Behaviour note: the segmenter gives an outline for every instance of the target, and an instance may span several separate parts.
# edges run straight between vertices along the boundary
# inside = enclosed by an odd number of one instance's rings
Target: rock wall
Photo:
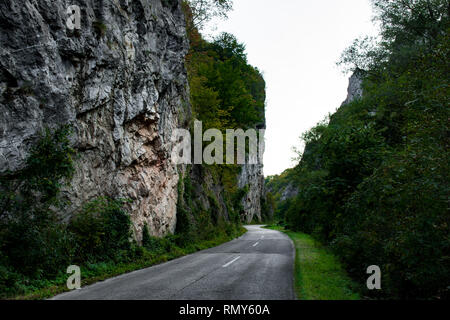
[[[362,69],[357,69],[352,75],[349,79],[348,94],[346,100],[341,104],[344,105],[350,103],[356,99],[361,98],[363,94],[363,90],[362,85],[365,75],[365,73]]]
[[[64,190],[63,196],[72,203],[63,214],[66,219],[85,202],[102,195],[131,198],[133,202],[130,207],[135,234],[139,234],[145,221],[154,235],[162,235],[175,230],[178,174],[176,167],[170,162],[171,134],[174,128],[186,126],[185,122],[189,119],[188,88],[184,61],[188,46],[185,30],[185,22],[180,1],[140,0],[59,0],[15,0],[0,2],[0,157],[0,172],[20,169],[39,132],[46,126],[53,127],[70,122],[74,128],[73,143],[79,154],[71,189]],[[81,29],[70,30],[65,24],[68,18],[67,9],[70,5],[78,5],[81,10]]]
[[[180,0],[15,0],[0,2],[0,136],[0,173],[18,170],[23,166],[29,150],[45,127],[55,128],[66,123],[73,125],[74,133],[71,138],[78,155],[75,165],[76,171],[70,186],[62,191],[62,197],[70,203],[60,214],[66,222],[84,204],[100,196],[119,198],[129,198],[134,201],[129,205],[135,237],[140,240],[143,224],[147,223],[152,234],[158,237],[175,231],[176,224],[179,172],[170,159],[173,144],[170,139],[175,128],[187,127],[191,118],[188,83],[184,63],[188,48],[184,17]],[[244,221],[251,222],[254,216],[261,217],[260,199],[265,189],[261,166],[244,166],[239,177],[239,187],[249,186],[249,191],[243,201],[245,212]],[[222,199],[223,187],[215,184],[211,177],[194,172],[192,177],[199,177],[198,185],[207,177],[209,189],[213,190],[219,202],[218,215],[227,216],[226,207]],[[66,25],[70,14],[66,11],[70,5],[78,5],[81,10],[81,28],[72,30]],[[198,198],[207,205],[206,189]]]
[[[289,183],[282,192],[280,197],[280,201],[285,201],[292,198],[296,197],[298,195],[299,191],[296,186],[292,183]]]
[[[276,189],[269,183],[266,191],[279,195],[278,201],[286,201],[295,197],[298,195],[299,191],[298,187],[291,180],[295,179],[289,175],[293,174],[288,170],[283,173],[284,178],[277,177],[277,179],[282,179],[287,182],[283,183]],[[365,76],[365,72],[360,69],[356,69],[349,79],[348,92],[346,100],[341,104],[341,107],[345,105],[350,103],[356,99],[362,97],[363,91],[362,84]],[[308,157],[310,162],[314,167],[314,169],[319,170],[322,166],[322,160],[319,158],[314,156],[315,154],[315,148],[316,146],[314,142],[306,144],[303,154],[304,158]]]
[[[243,206],[244,210],[244,215],[241,219],[247,223],[251,223],[253,219],[261,221],[261,197],[265,196],[264,178],[263,171],[263,164],[247,164],[243,165],[240,173],[238,177],[238,188],[248,188],[248,192],[244,197],[242,201]]]

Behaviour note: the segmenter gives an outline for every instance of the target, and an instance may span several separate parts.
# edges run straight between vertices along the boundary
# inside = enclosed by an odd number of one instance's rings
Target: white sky
[[[336,65],[343,50],[350,45],[356,37],[377,33],[372,21],[372,10],[369,0],[234,0],[234,10],[229,15],[229,20],[216,22],[216,29],[213,34],[225,31],[234,34],[238,40],[246,45],[249,63],[259,68],[262,72],[266,81],[267,97],[266,116],[267,120],[266,147],[264,162],[265,175],[279,174],[296,164],[291,159],[296,155],[292,150],[293,146],[301,147],[300,135],[314,126],[329,114],[334,112],[347,97],[348,75],[344,75]]]

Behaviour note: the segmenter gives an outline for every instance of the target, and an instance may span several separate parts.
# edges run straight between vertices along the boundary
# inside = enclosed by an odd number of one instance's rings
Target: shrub
[[[449,176],[448,121],[450,117],[448,105],[449,35],[449,19],[447,7],[440,1],[432,2],[423,0],[403,2],[376,0],[377,13],[382,23],[382,41],[367,52],[354,46],[344,54],[343,63],[353,63],[357,68],[362,61],[367,67],[363,84],[364,92],[363,98],[343,106],[331,116],[329,122],[321,124],[303,136],[307,146],[288,182],[294,183],[299,190],[297,197],[279,204],[278,208],[283,207],[286,221],[292,228],[309,233],[331,245],[347,265],[348,270],[362,283],[367,279],[366,268],[375,264],[381,267],[383,278],[382,291],[365,293],[374,298],[418,299],[449,298],[450,270],[450,220],[448,212]],[[269,183],[276,186],[280,181],[273,177]]]
[[[60,222],[54,210],[59,207],[58,194],[62,185],[71,178],[74,170],[73,165],[73,159],[75,152],[70,146],[69,138],[70,128],[66,126],[55,130],[46,129],[43,133],[35,146],[30,151],[25,168],[13,174],[9,172],[0,178],[0,264],[4,270],[14,270],[14,272],[5,272],[8,276],[2,277],[2,281],[9,281],[24,276],[36,279],[43,279],[55,276],[64,271],[61,266],[67,265],[72,258],[74,251],[71,245],[73,240],[71,235]]]
[[[94,21],[92,24],[92,26],[98,37],[102,37],[106,34],[107,30],[107,28],[106,24],[102,21]]]
[[[143,247],[149,247],[151,242],[151,238],[148,227],[147,223],[144,223],[143,231],[142,242]]]
[[[77,249],[76,253],[77,261],[82,262],[89,261],[91,262],[103,260],[120,260],[124,258],[122,253],[131,249],[131,221],[129,215],[123,210],[124,200],[115,200],[107,198],[99,198],[86,205],[82,212],[75,216],[71,221],[68,227],[69,231],[74,235]]]

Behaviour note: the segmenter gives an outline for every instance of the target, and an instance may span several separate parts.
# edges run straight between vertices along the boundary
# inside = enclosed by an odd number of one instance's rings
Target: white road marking
[[[264,238],[264,234],[261,238],[262,240]]]
[[[240,259],[240,256],[238,256],[238,257],[227,263],[228,264],[223,265],[223,268],[226,268],[227,267],[239,259]]]
[[[257,242],[252,246],[255,247],[259,244],[259,241]]]

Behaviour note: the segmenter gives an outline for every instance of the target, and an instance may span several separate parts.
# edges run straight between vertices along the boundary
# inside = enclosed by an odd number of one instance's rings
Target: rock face
[[[244,197],[242,201],[243,206],[244,210],[244,217],[240,217],[247,223],[250,223],[255,218],[261,222],[261,197],[265,195],[263,168],[262,164],[247,164],[243,165],[240,173],[238,177],[238,188],[248,188],[248,192]]]
[[[174,128],[186,126],[185,121],[189,118],[188,89],[184,60],[188,49],[184,17],[179,1],[141,0],[84,0],[80,1],[17,0],[0,2],[0,122],[0,171],[21,169],[29,149],[44,126],[55,127],[69,122],[74,128],[73,142],[79,154],[76,164],[76,172],[70,189],[64,190],[63,195],[72,203],[64,214],[66,219],[85,202],[102,195],[131,198],[133,202],[130,206],[135,235],[139,234],[143,224],[147,222],[153,235],[162,235],[175,230],[178,174],[169,157],[172,149],[171,135]],[[68,18],[67,7],[75,3],[81,8],[81,29],[70,30],[66,24]]]
[[[362,83],[365,75],[363,70],[359,69],[357,69],[352,75],[349,80],[348,93],[348,95],[346,99],[342,104],[343,105],[350,103],[356,99],[360,98],[363,94]]]
[[[282,192],[280,197],[280,201],[284,201],[295,197],[298,195],[299,191],[293,184],[294,183],[289,183]]]
[[[266,186],[266,190],[268,193],[272,193],[272,195],[276,196],[276,200],[282,202],[296,197],[299,193],[299,188],[293,180],[296,178],[293,175],[293,171],[288,169],[280,176],[274,177],[278,182],[275,184],[269,182]]]
[[[151,234],[161,236],[175,231],[179,174],[170,158],[173,147],[172,133],[175,128],[187,128],[191,117],[187,78],[184,62],[189,46],[186,35],[184,14],[179,0],[15,0],[0,2],[0,141],[0,172],[19,170],[23,166],[29,150],[45,127],[54,128],[67,123],[72,125],[74,133],[71,139],[78,152],[75,174],[70,187],[63,190],[62,195],[70,204],[61,215],[67,221],[83,204],[100,196],[119,198],[129,198],[134,201],[129,205],[135,237],[139,240],[144,223],[148,224]],[[249,184],[249,192],[244,200],[245,220],[251,221],[254,215],[260,217],[260,199],[264,186],[261,166],[243,168],[239,181],[241,187]],[[81,28],[72,30],[66,24],[73,12],[67,8],[75,4],[80,8]],[[220,195],[222,186],[217,186],[216,194]],[[220,206],[225,212],[225,207],[219,198]]]
[[[363,96],[363,91],[362,84],[365,76],[365,72],[361,69],[357,69],[352,75],[349,80],[348,93],[346,100],[342,103],[341,107],[342,107]],[[278,189],[274,190],[271,184],[268,185],[268,192],[275,193],[279,195],[279,201],[286,201],[290,199],[294,198],[298,195],[300,190],[296,186],[294,182],[288,180],[293,180],[293,176],[291,179],[286,178],[290,175],[289,170],[282,174],[284,181],[289,181],[282,184]],[[315,156],[315,152],[316,144],[313,142],[309,142],[305,147],[303,154],[303,158],[309,158],[310,165],[312,165],[316,171],[322,169],[322,159]]]

